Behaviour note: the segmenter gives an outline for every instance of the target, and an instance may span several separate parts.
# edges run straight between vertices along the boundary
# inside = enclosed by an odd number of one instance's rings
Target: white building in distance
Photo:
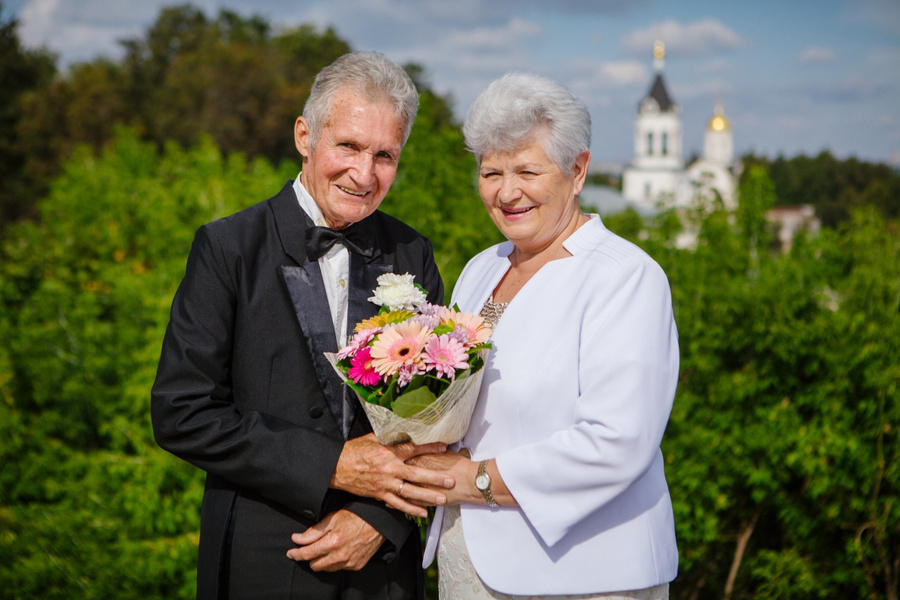
[[[656,74],[648,95],[640,101],[635,122],[634,159],[623,175],[622,193],[625,198],[648,209],[689,207],[696,201],[712,201],[717,195],[726,206],[733,209],[739,165],[734,159],[734,147],[731,127],[722,110],[721,102],[717,102],[714,114],[707,127],[704,138],[703,156],[686,168],[682,148],[682,118],[680,108],[668,93],[663,76],[665,49],[661,40],[654,43],[654,65]]]

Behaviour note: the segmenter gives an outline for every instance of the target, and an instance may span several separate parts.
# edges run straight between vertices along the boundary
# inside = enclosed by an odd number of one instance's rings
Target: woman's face
[[[503,235],[515,244],[519,251],[536,253],[564,240],[575,228],[580,212],[576,196],[582,189],[590,156],[587,150],[580,154],[570,174],[566,174],[547,157],[540,142],[540,133],[532,136],[512,152],[495,152],[482,157],[478,178],[480,195],[490,216]]]

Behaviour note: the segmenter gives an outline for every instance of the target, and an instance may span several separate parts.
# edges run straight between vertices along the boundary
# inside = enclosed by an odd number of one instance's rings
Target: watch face
[[[484,490],[488,488],[490,484],[490,480],[489,476],[485,474],[481,474],[476,477],[475,482],[476,488],[480,490]]]

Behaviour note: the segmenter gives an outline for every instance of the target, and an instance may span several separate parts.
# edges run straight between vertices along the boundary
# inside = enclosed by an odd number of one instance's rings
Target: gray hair
[[[371,102],[385,101],[393,105],[404,129],[403,144],[408,140],[418,109],[418,93],[409,75],[398,65],[382,53],[373,51],[360,51],[345,54],[319,72],[315,79],[308,99],[302,112],[310,131],[310,147],[314,148],[324,126],[329,119],[334,98],[338,91],[348,86]]]
[[[490,84],[473,103],[465,119],[463,133],[467,147],[475,156],[480,166],[483,157],[489,153],[515,150],[541,127],[546,127],[549,133],[542,141],[545,154],[564,172],[570,175],[579,153],[590,148],[591,136],[591,118],[585,104],[557,82],[535,75],[520,73],[508,73]]]

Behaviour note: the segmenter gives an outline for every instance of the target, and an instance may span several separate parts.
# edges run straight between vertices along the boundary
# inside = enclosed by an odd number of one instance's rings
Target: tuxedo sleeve
[[[296,511],[307,519],[319,520],[331,477],[342,449],[343,441],[272,415],[253,410],[238,411],[233,396],[232,368],[239,292],[238,269],[232,267],[239,258],[227,255],[210,226],[198,230],[189,256],[185,276],[174,298],[151,400],[152,424],[157,443],[166,450],[208,472],[219,476],[240,487],[251,489]]]

